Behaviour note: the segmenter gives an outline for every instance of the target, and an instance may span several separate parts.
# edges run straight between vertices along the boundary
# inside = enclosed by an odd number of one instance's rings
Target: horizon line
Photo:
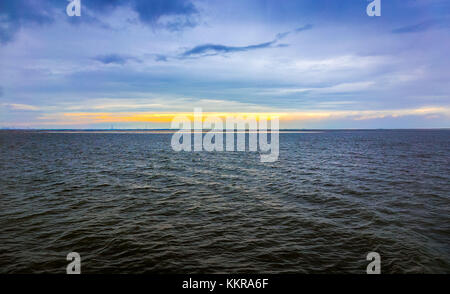
[[[51,128],[47,129],[41,128],[0,128],[0,131],[57,131],[87,131],[85,132],[94,131],[112,132],[117,131],[171,131],[176,132],[182,129],[158,128],[147,128],[143,129],[137,128],[110,129],[100,128]],[[362,130],[362,131],[367,130],[450,130],[450,127],[431,127],[427,128],[287,128],[279,129],[279,131],[331,131]],[[256,131],[252,129],[250,129],[233,129],[236,131]],[[201,129],[204,130],[213,130],[211,129]],[[192,131],[196,131],[196,129],[192,129]]]

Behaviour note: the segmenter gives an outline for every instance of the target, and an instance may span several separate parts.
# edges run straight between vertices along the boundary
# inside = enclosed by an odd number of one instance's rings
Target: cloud
[[[239,52],[252,50],[259,49],[267,48],[274,44],[276,40],[267,42],[254,45],[242,46],[230,46],[215,44],[208,44],[200,45],[186,51],[182,55],[182,57],[203,56],[212,55],[216,55],[222,53]]]
[[[40,110],[40,108],[36,106],[24,104],[6,103],[2,104],[2,105],[13,110],[21,110],[32,111],[36,111]]]
[[[273,45],[276,45],[276,47],[286,47],[290,45],[286,44],[276,44],[279,40],[283,39],[293,32],[296,33],[312,29],[313,26],[311,24],[307,24],[303,26],[292,31],[283,32],[276,35],[274,40],[267,42],[257,44],[253,45],[243,46],[229,46],[218,44],[205,44],[197,46],[184,52],[181,56],[184,57],[188,57],[197,56],[195,57],[203,56],[207,56],[216,55],[222,53],[227,53],[248,51],[253,50],[260,49],[269,48]]]
[[[53,17],[51,13],[50,3],[46,3],[42,1],[20,0],[16,0],[12,1],[0,1],[0,43],[4,44],[13,40],[15,35],[23,25],[41,25],[50,23],[53,21]]]
[[[278,33],[276,36],[276,39],[279,40],[284,38],[290,34],[291,32],[287,31],[289,32]]]
[[[371,81],[361,81],[363,82],[342,83],[327,87],[303,88],[279,88],[264,90],[259,93],[265,95],[281,95],[303,93],[307,92],[323,94],[340,93],[345,93],[358,92],[370,89],[375,83]]]
[[[182,16],[180,15],[188,16],[194,14],[198,12],[194,5],[190,1],[180,0],[163,0],[143,1],[139,1],[133,0],[133,6],[138,14],[141,21],[145,23],[154,24],[163,16]]]
[[[86,9],[84,9],[82,15],[82,17],[67,17],[66,19],[70,24],[74,25],[87,24],[99,27],[108,30],[114,30],[112,26],[105,22],[101,20],[101,18],[96,17],[94,12]]]
[[[95,60],[100,62],[104,64],[116,64],[123,65],[130,61],[141,62],[138,58],[132,56],[116,54],[108,54],[106,55],[100,55],[93,58]]]
[[[312,24],[307,24],[294,30],[296,33],[308,30],[310,30],[314,27],[313,26]]]
[[[85,0],[87,1],[82,0],[82,6],[97,13],[109,13],[120,7],[131,7],[138,15],[140,20],[145,23],[154,24],[163,16],[170,16],[191,15],[198,12],[193,3],[189,0]]]
[[[416,24],[407,26],[406,26],[392,30],[392,33],[396,34],[413,33],[420,32],[428,30],[433,27],[437,25],[437,22],[435,21],[427,21]]]
[[[189,16],[175,16],[171,17],[162,17],[159,22],[159,25],[165,28],[170,31],[175,32],[181,31],[188,28],[194,28],[198,23],[197,19],[193,17]]]
[[[312,24],[307,24],[305,25],[297,28],[292,31],[289,31],[277,34],[276,37],[277,40],[280,40],[288,36],[289,34],[294,33],[299,33],[305,31],[310,30],[314,27],[313,26]]]
[[[168,60],[167,56],[159,54],[158,53],[155,57],[155,61],[164,62],[168,61]]]
[[[194,4],[189,0],[124,0],[120,1],[102,0],[90,0],[86,5],[86,7],[93,10],[97,13],[107,13],[119,7],[129,7],[137,13],[139,21],[153,27],[162,27],[172,31],[179,31],[185,28],[193,27],[197,25],[197,22],[194,17],[198,12],[198,11]]]
[[[108,0],[92,0],[86,1],[82,0],[82,17],[65,17],[64,19],[72,24],[87,23],[97,25],[104,28],[111,28],[100,20],[100,16],[109,13],[114,10],[121,7],[133,9],[137,14],[140,21],[145,24],[151,25],[155,27],[162,27],[172,31],[178,31],[188,27],[194,27],[197,23],[194,17],[198,12],[196,8],[192,2],[188,0],[125,0],[118,1]],[[45,0],[41,1],[27,0],[2,0],[0,3],[0,44],[5,44],[11,42],[17,33],[22,27],[32,25],[42,25],[52,23],[57,15],[65,15],[65,8],[69,2],[62,0]]]

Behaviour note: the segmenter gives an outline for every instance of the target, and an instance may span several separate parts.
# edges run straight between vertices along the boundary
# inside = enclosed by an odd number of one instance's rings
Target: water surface
[[[259,153],[239,152],[172,152],[170,145],[171,133],[68,133],[25,131],[0,131],[0,273],[65,273],[66,255],[73,250],[81,254],[82,273],[364,273],[368,263],[365,258],[368,252],[377,251],[382,257],[382,273],[450,273],[450,130],[381,130],[377,131],[329,131],[309,133],[280,133],[280,159],[273,163],[260,163]]]

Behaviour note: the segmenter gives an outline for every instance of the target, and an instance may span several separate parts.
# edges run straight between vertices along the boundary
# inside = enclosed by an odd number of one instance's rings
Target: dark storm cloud
[[[21,26],[29,24],[33,25],[35,24],[39,25],[51,23],[53,21],[53,17],[49,11],[51,6],[50,4],[43,1],[21,0],[8,1],[2,0],[0,3],[0,43],[7,43],[13,40],[16,33],[17,33]]]
[[[148,25],[166,28],[171,31],[180,31],[186,28],[195,27],[197,24],[195,20],[192,16],[199,13],[191,1],[187,0],[91,0],[88,2],[83,2],[83,5],[92,10],[97,14],[102,13],[108,13],[117,8],[125,6],[133,9],[137,13],[139,21]],[[159,24],[160,19],[165,16],[170,16],[172,19],[163,24]]]
[[[131,7],[138,15],[138,19],[143,23],[154,26],[157,25],[162,16],[170,16],[174,18],[162,26],[171,31],[178,31],[188,27],[192,27],[196,26],[196,21],[191,17],[199,12],[198,11],[192,2],[188,0],[111,0],[92,0],[87,3],[87,7],[98,12],[108,12],[118,7],[123,6]]]
[[[139,20],[143,23],[150,25],[155,26],[163,16],[172,16],[174,19],[160,26],[172,31],[178,31],[190,27],[196,26],[196,21],[191,17],[198,12],[194,5],[189,0],[82,0],[82,16],[67,18],[68,21],[74,24],[82,23],[82,22],[101,26],[108,29],[108,26],[99,20],[99,15],[108,13],[119,7],[131,7],[138,15]],[[60,0],[34,1],[32,0],[2,0],[0,3],[0,43],[4,44],[13,40],[15,35],[23,26],[30,25],[41,25],[53,22],[55,14],[65,13],[68,2]],[[95,16],[83,13],[83,6],[94,13]]]

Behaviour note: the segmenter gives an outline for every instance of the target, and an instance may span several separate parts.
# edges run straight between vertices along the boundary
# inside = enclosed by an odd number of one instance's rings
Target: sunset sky
[[[0,0],[0,128],[43,128],[47,129],[88,128],[168,128],[172,117],[180,113],[192,113],[195,107],[203,107],[203,112],[238,113],[279,113],[282,128],[413,128],[450,127],[450,0],[382,0],[381,17],[369,17],[366,13],[367,0],[238,0],[205,1],[162,0],[154,1],[122,0],[82,0],[81,17],[67,17],[65,0]]]

